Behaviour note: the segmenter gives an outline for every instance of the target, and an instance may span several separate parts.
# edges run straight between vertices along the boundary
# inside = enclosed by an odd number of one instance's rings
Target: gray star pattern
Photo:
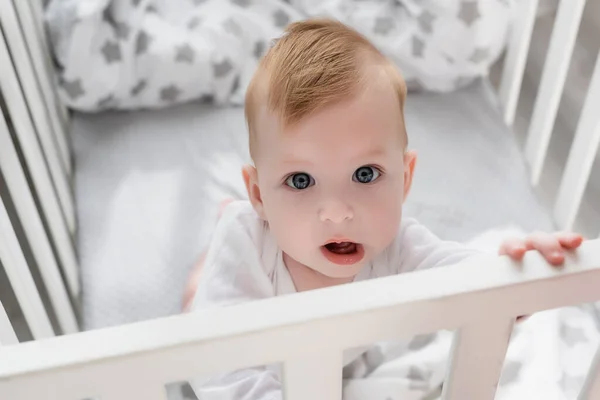
[[[523,364],[515,361],[508,361],[503,370],[500,380],[499,385],[507,385],[517,381],[521,369]]]
[[[283,28],[289,23],[290,19],[287,13],[286,14],[283,10],[279,9],[273,14],[273,18],[275,26],[282,28]]]
[[[587,343],[587,338],[584,333],[583,329],[575,327],[570,326],[563,323],[560,327],[560,335],[563,341],[567,346],[572,347],[579,343]]]
[[[481,17],[481,14],[479,13],[478,2],[476,1],[463,1],[461,4],[460,10],[458,14],[458,18],[463,21],[466,25],[470,27],[475,21]]]
[[[141,79],[131,90],[131,92],[130,92],[132,96],[136,96],[140,94],[147,86],[147,81],[143,79]]]
[[[217,78],[221,78],[225,76],[234,68],[228,59],[224,59],[224,60],[218,63],[213,63],[213,72],[215,77]]]
[[[374,33],[382,35],[386,35],[390,33],[395,27],[395,22],[392,17],[386,16],[384,17],[377,17],[375,21],[375,24],[373,30]]]
[[[424,371],[417,367],[411,366],[407,375],[407,377],[409,380],[409,388],[412,390],[427,390],[429,385],[428,386],[428,381],[432,372],[426,371],[428,372]]]
[[[414,57],[417,57],[422,58],[423,56],[425,46],[425,42],[418,37],[417,36],[413,36],[412,41],[412,53]]]
[[[482,48],[476,47],[469,59],[469,61],[470,61],[477,64],[482,62],[488,58],[489,56],[489,48]]]
[[[62,80],[62,86],[70,98],[74,100],[84,95],[86,93],[83,89],[82,84],[80,79],[75,79],[71,81],[67,80]]]
[[[242,29],[237,22],[230,18],[229,18],[223,22],[223,28],[228,32],[235,36],[242,37],[243,33]]]
[[[122,57],[121,56],[121,51],[118,42],[107,41],[102,48],[101,51],[107,64],[110,64],[114,62],[121,61]]]
[[[120,22],[115,24],[116,32],[117,37],[120,39],[127,40],[129,36],[130,32],[130,27],[125,23]]]
[[[265,51],[266,46],[264,42],[263,41],[259,41],[255,43],[254,50],[253,54],[256,59],[260,59],[264,53]]]
[[[435,15],[426,10],[418,17],[418,22],[422,30],[427,33],[432,33],[433,31],[433,22],[436,18]]]
[[[193,16],[195,17],[191,18],[187,25],[187,26],[189,30],[193,30],[197,28],[202,22],[202,18],[201,18],[197,16]]]
[[[250,5],[251,1],[249,0],[231,0],[232,3],[237,5],[241,7],[247,7]]]
[[[175,61],[183,63],[193,64],[196,54],[194,49],[187,43],[180,46],[177,46],[176,50],[176,54]]]
[[[570,375],[563,371],[559,384],[563,390],[563,391],[567,392],[571,392],[579,390],[584,383],[585,377],[581,376],[574,376]]]
[[[111,94],[99,100],[97,104],[97,107],[101,109],[107,109],[111,107],[116,105],[116,100],[112,94]]]
[[[136,42],[136,46],[135,51],[136,51],[136,55],[140,55],[146,53],[151,42],[152,41],[152,37],[148,35],[145,31],[142,30],[138,35]]]
[[[160,96],[161,100],[168,102],[172,102],[176,101],[179,96],[180,96],[181,92],[179,88],[173,84],[170,85],[165,87],[160,90]]]
[[[435,332],[430,334],[424,334],[415,336],[409,343],[408,345],[408,349],[413,351],[422,349],[423,348],[434,341],[436,336]]]

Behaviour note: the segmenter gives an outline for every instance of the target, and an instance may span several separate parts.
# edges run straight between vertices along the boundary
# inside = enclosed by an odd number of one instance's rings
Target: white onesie
[[[215,230],[205,262],[204,268],[192,309],[197,310],[296,293],[296,289],[283,261],[282,253],[266,222],[260,219],[248,201],[236,201],[227,206]],[[404,218],[397,235],[391,244],[355,277],[355,281],[371,279],[418,270],[455,264],[480,252],[458,243],[442,241],[413,219]],[[202,381],[190,382],[200,400],[281,400],[280,371],[275,365],[238,371]],[[345,366],[349,366],[365,349],[355,350],[344,353]]]

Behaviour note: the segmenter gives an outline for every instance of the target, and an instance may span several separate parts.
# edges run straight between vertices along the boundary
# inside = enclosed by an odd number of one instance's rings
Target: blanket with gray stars
[[[463,86],[480,76],[486,75],[503,50],[513,8],[518,0],[214,0],[50,0],[45,13],[52,49],[58,65],[58,81],[61,98],[70,108],[86,111],[99,111],[107,109],[128,109],[157,108],[192,100],[205,99],[221,104],[241,104],[248,84],[260,58],[288,24],[307,17],[324,16],[337,19],[360,31],[397,64],[405,76],[410,90],[450,91]]]

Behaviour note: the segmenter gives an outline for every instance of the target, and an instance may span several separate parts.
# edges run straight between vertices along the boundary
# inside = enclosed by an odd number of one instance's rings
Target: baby
[[[264,57],[247,90],[246,106],[250,151],[254,164],[242,170],[250,201],[235,201],[225,207],[208,250],[191,309],[198,310],[283,295],[457,263],[478,252],[457,243],[442,241],[415,220],[402,217],[402,206],[410,191],[417,155],[407,148],[408,141],[403,112],[406,95],[405,84],[397,68],[360,34],[337,22],[326,20],[309,20],[292,24]],[[193,384],[200,399],[270,400],[283,398],[277,368],[261,367],[236,372]],[[537,233],[525,239],[505,241],[499,252],[519,260],[527,250],[538,250],[552,264],[562,264],[565,250],[576,248],[582,243],[582,236],[568,233],[554,234]]]

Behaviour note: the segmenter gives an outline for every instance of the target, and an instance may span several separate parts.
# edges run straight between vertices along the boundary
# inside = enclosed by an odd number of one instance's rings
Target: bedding
[[[246,196],[241,173],[242,164],[249,162],[247,136],[242,108],[228,107],[221,108],[201,103],[191,103],[156,111],[110,112],[95,114],[75,113],[72,133],[75,157],[75,184],[79,229],[78,238],[82,280],[84,325],[91,329],[177,313],[180,309],[180,298],[188,272],[207,242],[215,223],[219,202],[227,197],[242,198]],[[406,106],[406,122],[409,135],[409,146],[419,153],[413,186],[405,207],[405,214],[417,219],[443,239],[466,241],[490,229],[512,226],[527,231],[552,229],[550,218],[538,201],[528,182],[525,165],[513,135],[504,125],[490,96],[486,81],[479,81],[452,94],[410,94]]]
[[[72,134],[76,159],[76,193],[79,223],[79,246],[83,294],[84,329],[93,329],[174,314],[180,312],[182,291],[190,268],[207,243],[215,223],[219,202],[226,197],[242,198],[246,195],[239,168],[248,161],[246,128],[242,108],[190,103],[155,111],[113,111],[96,114],[75,113]],[[406,214],[418,219],[442,238],[465,241],[472,240],[479,246],[494,249],[498,240],[509,229],[515,232],[552,229],[550,218],[538,201],[528,182],[525,165],[513,135],[502,121],[487,81],[479,80],[465,88],[449,94],[409,94],[405,112],[410,146],[419,152],[414,185],[406,205]],[[511,358],[505,369],[503,393],[530,393],[531,387],[526,381],[551,383],[548,388],[565,388],[553,396],[579,388],[585,365],[597,343],[597,330],[586,308],[573,308],[538,314],[523,326],[524,332],[511,348],[530,348],[533,343],[541,349],[521,354],[528,359]],[[378,380],[386,382],[377,393],[383,393],[390,388],[436,390],[435,378],[443,375],[442,362],[447,354],[450,334],[442,332],[421,350],[404,353],[370,372],[373,380],[357,374],[352,384],[355,396],[368,389]],[[169,399],[194,399],[189,386],[170,385]],[[414,359],[428,368],[420,372],[409,368]],[[395,383],[386,378],[389,371],[402,371]],[[552,352],[542,356],[542,348]]]
[[[288,0],[86,0],[51,0],[47,7],[45,17],[54,54],[59,67],[59,90],[62,100],[71,108],[83,111],[99,111],[110,109],[160,108],[197,99],[210,99],[219,104],[239,104],[243,102],[244,92],[258,61],[274,38],[278,37],[288,23],[310,16],[326,16],[336,18],[362,32],[399,65],[405,75],[410,89],[443,92],[455,90],[486,74],[503,50],[512,12],[517,0]]]

